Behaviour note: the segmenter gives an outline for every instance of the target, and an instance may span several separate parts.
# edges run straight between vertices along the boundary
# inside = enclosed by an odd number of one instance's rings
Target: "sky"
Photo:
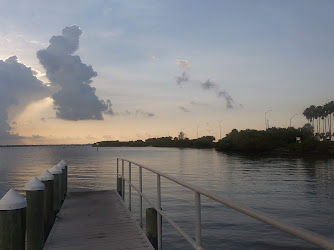
[[[234,129],[265,129],[265,116],[270,127],[289,127],[302,127],[307,121],[301,113],[311,105],[322,105],[334,99],[334,14],[334,1],[311,1],[305,0],[259,1],[219,1],[173,0],[165,1],[143,0],[122,1],[118,0],[53,1],[1,0],[0,23],[0,145],[17,144],[79,144],[107,140],[135,140],[166,136],[176,137],[181,130],[191,139],[211,134],[219,139]]]

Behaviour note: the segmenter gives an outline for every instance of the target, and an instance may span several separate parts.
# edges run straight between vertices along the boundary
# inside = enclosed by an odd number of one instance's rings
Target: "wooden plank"
[[[131,216],[123,201],[115,190],[110,191],[78,192],[71,193],[66,198],[56,221],[44,246],[44,250],[57,250],[61,249],[68,250],[84,250],[92,249],[96,250],[103,249],[154,249],[138,224]]]

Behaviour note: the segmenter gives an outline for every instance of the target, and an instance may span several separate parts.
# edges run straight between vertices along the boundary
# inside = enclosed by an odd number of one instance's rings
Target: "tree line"
[[[312,105],[305,109],[303,113],[303,114],[309,122],[313,127],[313,131],[315,134],[317,136],[324,140],[326,139],[327,140],[331,141],[332,135],[333,137],[332,130],[332,121],[334,118],[334,101],[332,101],[327,103],[322,106],[318,106]],[[317,131],[314,131],[315,127]]]
[[[92,146],[95,147],[98,145],[100,147],[150,147],[148,146],[157,147],[167,147],[190,148],[215,148],[215,142],[214,144],[215,137],[211,136],[205,136],[195,139],[190,139],[186,137],[183,132],[180,132],[179,136],[174,138],[171,137],[149,138],[144,141],[140,140],[123,142],[125,141],[101,141],[93,144]]]

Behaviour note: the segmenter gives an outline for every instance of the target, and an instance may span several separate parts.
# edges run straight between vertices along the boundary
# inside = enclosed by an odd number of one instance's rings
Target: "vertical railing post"
[[[117,158],[117,177],[120,177],[118,176],[119,174],[119,158]]]
[[[129,161],[129,209],[131,212],[131,164]]]
[[[157,218],[158,242],[158,250],[160,250],[162,246],[162,227],[160,211],[159,211],[157,211]],[[161,183],[160,176],[161,175],[157,174],[157,208],[160,210],[161,210]]]
[[[143,221],[142,223],[143,218],[142,213],[142,196],[140,193],[139,201],[140,217],[140,226],[143,227]],[[139,188],[141,194],[142,192],[142,168],[143,167],[139,166]]]
[[[197,192],[195,192],[195,208],[196,226],[195,224],[196,232],[196,248],[200,248],[201,246],[201,207],[200,194]]]
[[[122,158],[122,197],[123,201],[125,197],[125,188],[124,173],[124,161]]]

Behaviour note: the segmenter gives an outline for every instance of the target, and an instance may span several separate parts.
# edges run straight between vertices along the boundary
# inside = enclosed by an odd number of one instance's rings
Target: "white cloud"
[[[190,64],[188,60],[184,59],[176,59],[175,62],[176,65],[181,68],[186,69],[190,68]]]

